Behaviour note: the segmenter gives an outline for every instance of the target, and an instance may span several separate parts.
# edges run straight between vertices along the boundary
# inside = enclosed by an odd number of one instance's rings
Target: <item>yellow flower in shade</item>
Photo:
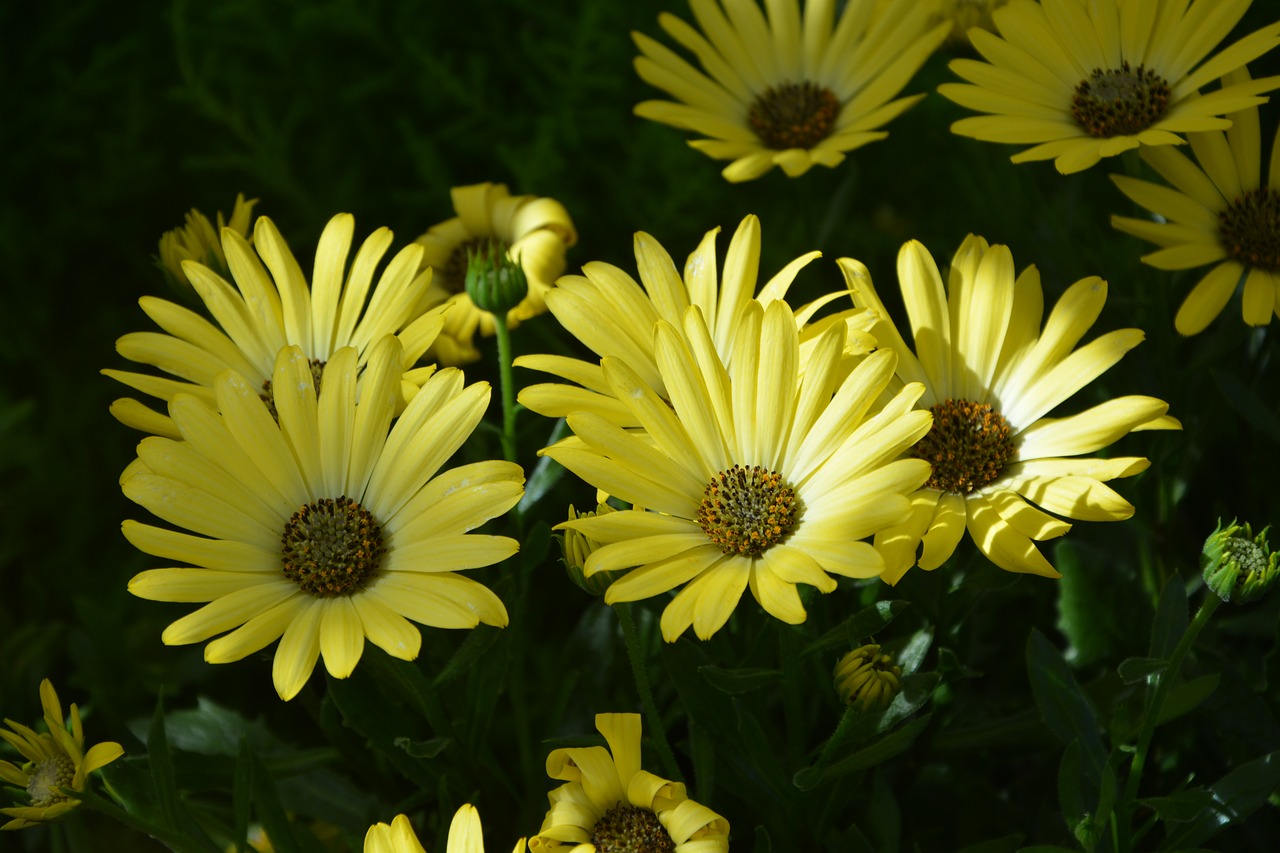
[[[545,296],[565,267],[566,250],[577,242],[577,232],[565,208],[556,200],[529,195],[511,196],[505,184],[484,183],[451,189],[455,217],[432,227],[416,241],[423,247],[422,264],[435,270],[426,305],[444,301],[453,305],[440,335],[430,352],[441,364],[461,365],[475,361],[481,356],[473,341],[477,332],[487,337],[495,333],[494,315],[477,308],[464,290],[469,252],[488,251],[491,244],[522,266],[528,283],[528,295],[506,315],[509,329],[546,311]]]
[[[242,193],[237,195],[229,222],[220,210],[216,215],[217,225],[216,229],[202,212],[194,208],[186,214],[184,226],[166,232],[159,241],[159,266],[176,289],[184,290],[192,287],[182,267],[184,261],[196,261],[225,277],[229,271],[220,236],[224,228],[229,228],[243,237],[248,237],[253,208],[258,202],[257,198],[246,201]]]
[[[673,643],[691,624],[698,638],[708,639],[726,623],[746,588],[772,616],[794,625],[807,618],[795,585],[804,582],[827,594],[838,586],[831,574],[861,578],[880,575],[885,563],[869,543],[857,541],[908,517],[907,495],[929,478],[928,464],[918,459],[895,460],[930,429],[931,415],[911,408],[922,389],[918,384],[899,391],[875,417],[865,416],[893,375],[894,353],[874,352],[850,371],[841,368],[846,327],[832,324],[802,361],[793,314],[784,301],[762,306],[752,301],[742,315],[738,339],[741,350],[728,369],[716,352],[707,323],[696,305],[686,311],[683,333],[664,320],[657,323],[655,350],[671,403],[664,402],[624,360],[603,359],[603,376],[645,432],[626,431],[599,415],[581,412],[567,417],[575,436],[542,451],[588,482],[647,511],[635,509],[561,523],[603,544],[587,557],[585,574],[633,569],[608,587],[605,603],[635,601],[684,586],[666,606],[660,624],[664,639]]]
[[[952,27],[946,41],[949,46],[966,48],[970,46],[969,30],[976,26],[988,31],[994,31],[993,11],[1004,4],[1009,0],[931,0],[933,9],[931,22],[944,21],[951,23]]]
[[[372,825],[366,835],[363,848],[364,853],[426,853],[418,839],[407,817],[401,813],[395,817],[391,824],[379,823]],[[482,826],[477,809],[469,804],[463,804],[455,814],[450,826],[446,853],[484,853]],[[525,853],[525,840],[521,839],[516,843],[513,853]]]
[[[845,654],[836,665],[834,673],[835,688],[842,700],[864,712],[871,712],[885,709],[901,689],[902,667],[894,664],[890,655],[880,653],[880,644],[867,644]]]
[[[0,730],[0,736],[27,760],[21,767],[0,759],[0,779],[9,785],[26,790],[30,804],[0,809],[0,813],[11,818],[0,829],[11,830],[34,826],[59,819],[78,805],[78,801],[61,794],[60,788],[84,791],[90,773],[114,761],[123,754],[122,746],[113,742],[98,743],[85,752],[85,739],[77,704],[70,705],[69,720],[64,717],[57,694],[48,678],[40,683],[40,695],[47,732],[38,732],[10,719],[4,721],[9,730]]]
[[[728,853],[729,823],[717,813],[689,798],[684,784],[668,781],[642,769],[640,715],[617,713],[595,715],[596,726],[609,747],[559,748],[547,755],[547,776],[566,782],[549,793],[550,806],[539,833],[528,841],[529,852],[604,853],[611,851],[670,851],[674,853]]]
[[[1174,326],[1184,335],[1197,334],[1219,315],[1243,278],[1243,319],[1253,327],[1269,323],[1273,314],[1280,315],[1280,134],[1272,143],[1266,183],[1261,180],[1261,136],[1257,108],[1231,114],[1232,126],[1224,133],[1216,131],[1188,134],[1199,167],[1179,151],[1168,148],[1142,149],[1142,156],[1174,189],[1134,178],[1112,174],[1112,180],[1130,199],[1154,212],[1161,221],[1112,216],[1113,227],[1157,244],[1161,249],[1144,256],[1141,260],[1159,269],[1178,270],[1213,265],[1187,296],[1177,314]]]
[[[734,161],[721,172],[729,182],[753,180],[778,165],[790,178],[802,175],[814,165],[837,167],[847,152],[888,136],[881,128],[924,96],[918,95],[892,100],[947,35],[949,23],[931,26],[927,3],[848,0],[837,22],[833,0],[811,0],[801,12],[799,0],[769,0],[767,17],[755,0],[689,0],[701,32],[669,12],[659,15],[659,25],[702,64],[701,72],[675,52],[641,33],[632,33],[641,54],[634,62],[641,79],[671,95],[676,101],[646,100],[635,107],[636,115],[702,135],[688,144],[714,159]]]
[[[1259,94],[1280,87],[1280,77],[1237,83],[1201,95],[1200,89],[1280,45],[1280,22],[1263,28],[1206,59],[1241,19],[1252,0],[1081,0],[1013,0],[993,13],[999,36],[976,29],[970,33],[974,47],[987,61],[955,58],[949,67],[969,83],[941,85],[938,92],[961,105],[989,115],[961,119],[952,125],[953,132],[982,140],[1033,146],[1012,156],[1013,163],[1054,158],[1058,172],[1075,173],[1132,148],[1182,144],[1181,134],[1229,127],[1228,114],[1266,101]]]
[[[206,266],[189,260],[183,267],[214,321],[166,300],[143,296],[140,307],[164,331],[127,333],[117,341],[117,351],[127,359],[157,367],[170,377],[108,369],[101,372],[140,392],[166,402],[179,393],[190,393],[212,406],[214,378],[226,368],[237,371],[269,401],[271,375],[278,351],[288,345],[300,346],[317,373],[338,348],[355,346],[361,368],[366,363],[370,346],[387,333],[400,333],[406,361],[402,393],[407,400],[434,370],[433,366],[409,370],[433,342],[443,322],[440,311],[422,311],[431,274],[418,272],[422,248],[413,244],[399,251],[374,283],[375,270],[392,241],[392,232],[380,227],[364,241],[347,269],[354,230],[354,217],[343,213],[331,218],[319,240],[311,286],[274,224],[264,216],[256,221],[253,246],[231,228],[222,231],[223,247],[235,286]],[[129,397],[113,402],[111,412],[121,423],[150,433],[178,438],[177,429],[168,417]]]
[[[281,638],[274,659],[273,680],[280,697],[288,701],[304,686],[319,656],[332,677],[347,678],[361,657],[365,638],[395,657],[411,661],[419,653],[421,634],[408,620],[442,628],[472,628],[479,622],[504,627],[507,611],[491,590],[457,572],[496,563],[516,552],[519,544],[508,537],[467,533],[516,505],[522,493],[523,472],[512,463],[487,460],[441,472],[441,466],[463,445],[484,414],[491,394],[486,382],[464,387],[462,374],[453,368],[433,374],[388,431],[397,402],[402,356],[396,337],[387,335],[372,348],[357,401],[358,351],[350,346],[334,352],[317,384],[308,358],[298,346],[281,349],[272,377],[277,423],[249,379],[229,370],[215,381],[217,412],[192,395],[177,395],[169,407],[182,441],[150,436],[139,443],[138,458],[121,477],[124,495],[163,519],[198,536],[126,520],[123,533],[140,551],[193,566],[147,570],[131,579],[128,590],[139,597],[161,601],[210,603],[171,624],[162,635],[166,645],[195,643],[231,631],[205,646],[206,662],[234,662]]]
[[[754,298],[763,304],[784,299],[798,272],[821,254],[814,250],[790,262],[757,291],[762,234],[757,216],[747,215],[735,231],[718,276],[716,243],[719,227],[707,232],[680,272],[665,249],[648,233],[635,234],[635,254],[641,284],[617,267],[597,261],[585,264],[582,276],[563,276],[547,297],[547,306],[564,328],[598,356],[622,359],[664,400],[669,397],[658,363],[654,345],[654,324],[660,319],[678,327],[688,306],[698,305],[707,323],[717,352],[726,364],[731,362],[742,315]],[[636,425],[629,408],[614,397],[598,363],[557,355],[527,355],[517,358],[514,365],[553,374],[577,385],[545,383],[525,387],[519,394],[519,403],[544,416],[558,418],[577,411],[591,411],[627,427]],[[831,323],[848,324],[848,353],[864,354],[875,347],[875,340],[866,331],[876,319],[866,311],[845,310],[811,323],[810,319],[821,307],[843,294],[833,293],[794,311],[795,323],[800,330],[802,352],[807,352]]]
[[[916,563],[918,546],[924,542],[919,567],[936,570],[953,553],[966,529],[983,554],[1003,570],[1059,577],[1034,543],[1063,535],[1072,526],[1036,508],[1033,504],[1068,518],[1092,521],[1127,519],[1135,508],[1104,483],[1144,471],[1150,463],[1143,457],[1076,458],[1099,451],[1133,430],[1181,428],[1162,400],[1143,396],[1119,397],[1065,418],[1044,417],[1120,360],[1144,335],[1137,329],[1114,330],[1076,349],[1104,306],[1108,284],[1098,277],[1083,278],[1066,290],[1042,328],[1043,296],[1037,269],[1030,267],[1016,278],[1010,250],[970,235],[955,253],[946,287],[931,256],[918,241],[905,244],[898,255],[898,274],[915,344],[914,353],[894,328],[863,264],[847,258],[839,261],[856,303],[870,308],[883,318],[872,333],[897,355],[900,380],[926,385],[919,403],[933,413],[933,430],[910,452],[934,465],[929,482],[911,497],[911,518],[876,535],[875,544],[888,566],[881,578],[894,585]]]

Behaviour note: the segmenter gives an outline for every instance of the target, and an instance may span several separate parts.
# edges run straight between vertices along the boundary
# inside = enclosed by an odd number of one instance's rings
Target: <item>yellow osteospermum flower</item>
[[[1114,330],[1077,349],[1076,345],[1100,313],[1106,298],[1107,282],[1094,276],[1074,283],[1057,303],[1041,331],[1043,296],[1037,270],[1031,266],[1016,278],[1010,250],[970,235],[955,254],[946,288],[930,253],[916,240],[903,245],[898,257],[898,273],[915,343],[914,353],[897,333],[862,264],[847,258],[839,261],[856,303],[873,309],[883,320],[872,333],[898,356],[898,377],[926,385],[920,403],[933,413],[934,428],[911,452],[934,465],[930,481],[912,497],[912,516],[904,523],[876,534],[875,543],[888,564],[882,579],[895,584],[917,561],[917,549],[923,543],[919,566],[932,571],[952,555],[966,529],[984,555],[1003,570],[1060,576],[1033,543],[1063,535],[1072,526],[1031,506],[1031,502],[1067,518],[1095,521],[1127,519],[1135,509],[1104,483],[1144,471],[1150,463],[1143,457],[1073,458],[1098,451],[1135,429],[1180,429],[1163,400],[1140,396],[1120,397],[1060,420],[1044,416],[1119,361],[1144,335],[1137,329]]]
[[[794,625],[807,618],[795,585],[804,582],[827,594],[837,587],[834,575],[863,578],[880,575],[885,563],[868,543],[857,541],[908,517],[907,495],[928,479],[928,465],[920,459],[893,461],[929,430],[930,415],[911,409],[922,388],[918,385],[903,389],[874,417],[865,416],[893,375],[894,355],[875,352],[849,371],[844,362],[845,326],[832,324],[802,360],[792,310],[782,300],[764,306],[752,301],[741,316],[740,353],[727,367],[715,350],[708,326],[696,305],[686,311],[683,332],[665,321],[657,322],[655,350],[670,402],[662,400],[627,362],[609,357],[601,362],[605,379],[645,432],[639,435],[590,412],[570,415],[567,422],[576,435],[542,451],[593,485],[649,511],[633,509],[562,523],[604,544],[587,557],[585,574],[632,569],[606,590],[605,603],[635,601],[684,586],[665,608],[660,624],[664,639],[673,643],[691,624],[698,638],[708,639],[726,623],[746,588],[773,617]]]
[[[1180,152],[1167,148],[1143,149],[1141,157],[1172,185],[1173,189],[1131,177],[1112,175],[1112,180],[1130,199],[1154,212],[1162,222],[1113,215],[1113,227],[1157,244],[1162,248],[1143,257],[1142,261],[1160,269],[1177,270],[1213,265],[1188,295],[1176,315],[1175,326],[1182,335],[1199,334],[1221,312],[1243,278],[1243,320],[1251,326],[1267,325],[1273,315],[1280,316],[1280,129],[1272,143],[1267,182],[1261,180],[1261,131],[1256,107],[1231,115],[1232,123],[1230,130],[1188,134],[1199,167]],[[1236,79],[1248,79],[1245,71]]]
[[[407,817],[401,813],[395,817],[391,824],[377,823],[371,826],[366,835],[363,847],[364,853],[426,853],[418,840]],[[477,809],[470,804],[465,804],[459,808],[451,822],[447,844],[446,853],[484,853],[483,834],[482,827]],[[525,839],[519,839],[512,853],[525,853]]]
[[[400,333],[408,369],[427,350],[444,322],[439,311],[424,312],[430,273],[418,274],[422,248],[413,244],[398,252],[374,283],[376,268],[392,241],[392,231],[378,228],[359,248],[348,270],[346,264],[354,233],[354,218],[348,213],[332,217],[319,240],[311,286],[275,225],[265,216],[256,221],[252,248],[242,235],[228,227],[222,231],[222,245],[235,286],[204,265],[188,260],[182,267],[216,323],[170,301],[143,296],[140,307],[165,331],[128,333],[117,341],[117,351],[127,359],[156,367],[175,378],[108,369],[101,372],[133,388],[167,403],[178,393],[189,393],[213,406],[215,377],[227,369],[235,370],[270,400],[270,378],[278,351],[284,346],[299,346],[318,372],[338,348],[355,346],[362,368],[372,344],[388,333]],[[179,434],[170,418],[129,397],[113,402],[111,412],[122,424],[175,439]],[[429,367],[407,372],[402,393],[407,399],[434,369]]]
[[[216,215],[217,225],[216,229],[202,212],[193,208],[185,215],[185,225],[164,233],[159,242],[159,265],[171,282],[178,288],[190,288],[191,284],[182,268],[183,261],[196,261],[224,276],[228,274],[226,257],[221,244],[220,233],[228,227],[243,237],[248,235],[253,209],[259,199],[246,200],[241,192],[236,198],[229,222],[220,210]]]
[[[452,368],[432,375],[387,432],[397,405],[402,355],[398,339],[389,335],[373,346],[357,400],[358,351],[348,346],[334,353],[325,367],[317,392],[309,359],[297,346],[281,350],[272,377],[276,421],[249,380],[228,370],[215,381],[217,411],[190,395],[177,395],[169,407],[182,441],[150,436],[138,445],[139,457],[121,478],[125,495],[161,518],[198,536],[126,520],[123,533],[141,551],[195,566],[144,571],[129,581],[131,593],[150,600],[211,603],[169,625],[162,636],[165,644],[193,644],[230,631],[206,645],[205,660],[216,664],[238,660],[281,638],[272,674],[278,694],[287,701],[304,686],[319,656],[333,678],[346,678],[358,663],[366,638],[394,657],[412,661],[418,654],[422,635],[408,620],[443,628],[473,628],[478,622],[504,627],[508,613],[491,590],[457,572],[497,563],[518,551],[518,542],[506,537],[467,533],[516,505],[522,494],[523,471],[513,463],[490,461],[439,471],[471,434],[486,410],[491,390],[485,382],[464,387],[462,373]]]
[[[962,119],[951,125],[954,133],[988,141],[1034,146],[1011,157],[1014,162],[1054,159],[1059,173],[1077,172],[1132,148],[1182,144],[1181,134],[1229,127],[1228,114],[1266,101],[1260,94],[1280,87],[1280,77],[1237,83],[1202,95],[1199,89],[1280,45],[1280,22],[1263,28],[1206,59],[1245,14],[1252,0],[1137,0],[1042,0],[1012,0],[993,14],[1000,36],[978,30],[970,32],[973,45],[987,62],[956,58],[949,67],[969,84],[943,84],[938,91],[958,104],[989,115]]]
[[[69,798],[60,792],[61,787],[83,792],[90,773],[114,761],[124,753],[122,747],[116,742],[98,743],[86,751],[84,734],[77,704],[70,704],[69,719],[64,718],[57,692],[47,678],[40,683],[40,696],[47,733],[41,733],[9,719],[4,720],[10,731],[0,730],[0,736],[27,760],[21,767],[0,759],[0,781],[26,790],[30,804],[0,809],[0,813],[12,818],[0,828],[11,831],[59,819],[78,805],[78,800]]]
[[[618,267],[599,262],[585,264],[582,276],[563,276],[547,297],[547,306],[564,328],[600,357],[617,357],[637,372],[649,387],[665,399],[669,398],[654,348],[654,325],[659,319],[679,327],[690,304],[699,307],[708,326],[717,352],[726,365],[731,363],[742,316],[753,298],[763,304],[784,299],[798,272],[821,254],[814,250],[790,262],[757,291],[761,245],[760,221],[754,214],[746,216],[735,231],[720,269],[715,244],[720,228],[708,231],[695,251],[689,255],[681,273],[666,250],[649,233],[637,232],[634,243],[640,283]],[[521,390],[518,402],[541,415],[558,418],[579,411],[594,412],[625,426],[636,425],[626,405],[615,399],[599,364],[557,355],[528,355],[517,358],[514,365],[557,375],[582,387],[551,383],[530,385]],[[848,310],[809,324],[814,313],[841,293],[834,293],[794,311],[795,324],[801,329],[801,350],[806,352],[831,323],[848,324],[848,353],[863,354],[874,348],[875,341],[866,331],[875,319],[868,312]]]
[[[704,135],[688,144],[714,159],[734,161],[721,172],[731,182],[753,180],[778,165],[790,178],[802,175],[814,165],[838,166],[847,152],[887,136],[881,128],[924,96],[920,95],[892,100],[947,35],[949,23],[932,26],[927,3],[848,0],[837,22],[833,0],[808,0],[802,14],[798,0],[767,2],[768,18],[755,0],[689,0],[701,32],[670,13],[659,15],[659,25],[702,64],[701,72],[676,53],[640,32],[632,35],[642,54],[634,62],[640,78],[672,95],[676,101],[646,100],[635,107],[636,115]]]
[[[549,793],[550,806],[539,833],[528,841],[529,853],[552,851],[579,853],[620,850],[661,850],[673,853],[728,853],[729,824],[721,815],[687,797],[685,785],[661,778],[641,768],[641,720],[638,714],[596,714],[596,728],[604,737],[609,747],[566,748],[553,750],[547,757],[547,776],[566,782]]]
[[[423,249],[421,265],[435,269],[427,305],[443,301],[453,306],[430,353],[442,364],[460,365],[476,361],[481,354],[472,341],[477,332],[491,337],[496,329],[493,315],[476,307],[464,290],[469,251],[487,251],[493,240],[500,244],[497,248],[522,267],[528,281],[528,295],[506,315],[509,329],[546,311],[545,295],[564,269],[566,250],[577,242],[577,232],[565,208],[556,200],[529,195],[511,196],[505,184],[484,183],[452,188],[451,194],[456,217],[433,226],[416,241]]]

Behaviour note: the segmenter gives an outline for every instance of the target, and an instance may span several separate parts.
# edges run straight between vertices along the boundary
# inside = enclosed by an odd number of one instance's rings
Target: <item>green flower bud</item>
[[[1239,525],[1235,520],[1224,528],[1219,520],[1216,530],[1207,539],[1202,549],[1201,566],[1205,582],[1223,601],[1244,604],[1254,602],[1264,595],[1280,573],[1280,554],[1272,552],[1267,541],[1269,526],[1255,537],[1249,524]]]
[[[836,665],[834,675],[835,688],[842,700],[864,712],[885,710],[901,688],[902,667],[893,664],[890,655],[880,653],[880,644],[866,644],[844,655]]]
[[[585,564],[591,553],[599,547],[601,543],[571,528],[565,528],[563,538],[561,542],[563,563],[572,582],[577,586],[593,596],[601,596],[619,572],[598,572],[588,577],[585,573]],[[593,517],[616,511],[614,507],[602,502],[598,504],[596,510],[578,513],[571,504],[569,510],[569,521]]]
[[[468,263],[465,278],[465,291],[475,305],[482,310],[502,318],[524,300],[528,293],[528,282],[520,262],[509,257],[502,243],[491,240],[473,251],[468,250]]]

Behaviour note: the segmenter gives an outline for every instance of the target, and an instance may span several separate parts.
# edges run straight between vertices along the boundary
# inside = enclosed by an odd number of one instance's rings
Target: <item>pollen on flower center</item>
[[[495,266],[498,260],[505,257],[509,248],[505,242],[495,237],[486,236],[470,238],[461,242],[455,247],[442,267],[434,271],[433,281],[439,284],[450,294],[466,293],[465,283],[470,255],[490,254]]]
[[[263,381],[259,397],[263,400],[274,420],[279,421],[279,415],[275,406],[272,380],[268,378]],[[326,362],[318,359],[310,359],[309,361],[314,387],[318,390],[321,385],[321,379]]]
[[[1078,125],[1096,139],[1136,134],[1150,127],[1162,118],[1167,110],[1171,89],[1164,79],[1142,65],[1133,70],[1125,60],[1119,69],[1094,69],[1090,77],[1079,84],[1072,99],[1072,114]]]
[[[943,491],[966,494],[983,487],[997,478],[1014,453],[1015,447],[1008,421],[988,404],[981,404],[962,399],[948,399],[929,408],[934,417],[932,429],[912,449],[912,455],[930,462],[934,470],[926,487]]]
[[[334,597],[355,594],[377,575],[385,548],[383,532],[373,515],[354,500],[344,496],[334,499],[319,499],[302,506],[286,523],[282,540],[282,563],[284,575],[305,591],[318,597]]]
[[[753,101],[748,113],[748,121],[766,147],[776,150],[785,150],[794,148],[809,149],[830,136],[840,109],[840,103],[832,91],[815,83],[806,81],[801,83],[783,83],[775,87],[769,87]]]
[[[1266,186],[1248,192],[1242,197],[1231,202],[1220,214],[1219,235],[1223,246],[1233,258],[1248,266],[1275,272],[1280,270],[1280,194]]]
[[[629,804],[621,803],[611,808],[597,821],[592,829],[591,842],[597,853],[670,853],[676,846],[666,829],[662,826],[654,812]]]
[[[759,555],[789,534],[795,525],[799,509],[796,495],[779,474],[757,466],[749,468],[735,465],[729,469],[716,474],[707,485],[697,512],[697,521],[712,542],[721,548],[724,553],[751,556]]]
[[[45,807],[67,800],[58,789],[71,786],[74,779],[75,768],[72,759],[64,753],[58,753],[52,757],[36,762],[34,769],[30,771],[26,789],[34,807]]]

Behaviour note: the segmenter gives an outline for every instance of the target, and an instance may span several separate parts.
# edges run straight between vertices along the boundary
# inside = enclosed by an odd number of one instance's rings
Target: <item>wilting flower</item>
[[[632,33],[642,55],[635,59],[636,71],[644,81],[672,95],[675,101],[650,100],[636,105],[636,115],[702,135],[688,144],[716,160],[733,160],[721,173],[732,182],[753,180],[778,165],[790,178],[802,175],[815,164],[834,167],[843,161],[847,152],[889,135],[880,129],[924,96],[893,99],[946,36],[950,23],[931,25],[928,3],[848,0],[836,22],[836,3],[826,0],[808,1],[802,14],[798,0],[767,2],[768,18],[755,0],[691,0],[690,5],[701,32],[671,13],[660,14],[659,23],[666,33],[699,60],[701,71],[673,51],[641,33]]]
[[[1068,518],[1093,521],[1127,519],[1135,508],[1104,483],[1144,471],[1150,463],[1142,457],[1076,458],[1102,449],[1135,429],[1180,429],[1163,400],[1142,396],[1119,397],[1065,418],[1045,416],[1116,363],[1144,338],[1139,329],[1116,330],[1075,348],[1104,307],[1108,284],[1095,276],[1077,281],[1059,300],[1041,331],[1043,297],[1037,269],[1030,267],[1016,278],[1010,250],[970,235],[955,254],[946,288],[930,253],[918,242],[905,243],[898,256],[898,274],[915,344],[914,353],[895,329],[862,264],[847,258],[839,261],[856,303],[873,309],[882,319],[872,333],[898,356],[898,376],[904,381],[926,385],[920,403],[933,413],[933,429],[910,453],[933,464],[930,481],[913,496],[910,519],[876,535],[875,544],[886,560],[885,581],[895,584],[917,561],[917,548],[924,543],[918,565],[930,571],[942,565],[954,551],[966,529],[984,555],[1003,570],[1060,576],[1033,543],[1063,535],[1072,526],[1035,508],[1033,504]]]
[[[442,364],[460,365],[475,361],[481,356],[473,341],[476,332],[489,337],[495,332],[495,316],[476,307],[464,289],[469,254],[480,250],[501,252],[520,264],[527,279],[528,291],[519,304],[506,313],[507,326],[512,327],[547,310],[544,297],[564,268],[566,250],[577,242],[577,232],[565,208],[556,200],[529,195],[511,196],[505,184],[484,183],[451,189],[455,217],[432,227],[416,241],[423,249],[421,264],[435,271],[425,305],[444,301],[453,306],[430,352]]]
[[[814,250],[791,261],[757,291],[761,245],[760,221],[750,214],[737,227],[719,268],[715,244],[720,228],[709,230],[679,272],[667,251],[648,233],[637,232],[634,243],[640,283],[623,270],[602,262],[585,263],[582,276],[563,276],[547,297],[547,306],[564,328],[599,357],[616,357],[635,370],[662,399],[669,399],[654,347],[654,324],[660,319],[679,327],[689,305],[699,306],[721,360],[727,365],[732,362],[743,314],[753,299],[763,304],[784,299],[798,272],[821,254]],[[599,363],[557,355],[527,355],[515,359],[515,365],[556,375],[577,385],[548,383],[526,386],[518,396],[521,404],[543,416],[558,418],[582,410],[596,413],[624,426],[636,425],[626,404],[615,399]],[[803,355],[834,322],[848,325],[847,354],[864,354],[874,348],[876,342],[866,331],[875,319],[868,312],[848,310],[809,323],[816,311],[842,294],[833,293],[793,312]]]
[[[1225,527],[1220,522],[1203,546],[1201,560],[1202,574],[1206,584],[1224,601],[1240,604],[1252,603],[1262,597],[1280,575],[1280,553],[1271,550],[1267,537],[1269,526],[1254,537],[1250,524],[1239,525],[1234,521]]]
[[[193,208],[185,215],[185,225],[164,233],[159,242],[159,266],[176,290],[190,290],[191,285],[182,266],[184,261],[197,261],[225,278],[229,273],[220,235],[224,228],[229,228],[243,237],[248,237],[253,207],[259,202],[255,199],[246,201],[242,193],[237,195],[230,220],[226,220],[221,210],[216,214],[217,229],[202,212]]]
[[[728,853],[729,823],[708,807],[688,798],[684,784],[669,781],[641,769],[641,717],[636,714],[596,714],[596,725],[609,747],[559,748],[549,753],[546,764],[549,777],[566,782],[549,793],[550,808],[537,835],[529,840],[529,852],[558,851],[578,853],[607,853],[611,851],[670,851],[674,853]]]
[[[866,713],[885,709],[901,689],[902,667],[894,664],[891,656],[880,652],[881,646],[877,644],[866,644],[845,654],[836,665],[834,673],[834,682],[836,690],[844,702]]]
[[[222,244],[235,286],[204,265],[187,260],[184,270],[215,322],[169,301],[147,296],[139,300],[144,312],[165,331],[127,333],[117,341],[117,351],[127,359],[157,367],[174,378],[107,369],[102,373],[166,403],[179,393],[189,393],[213,406],[215,377],[227,368],[238,372],[269,401],[271,373],[281,347],[299,346],[317,375],[334,352],[344,346],[356,347],[361,368],[367,362],[369,347],[387,333],[399,333],[405,354],[403,397],[410,397],[435,368],[410,369],[433,341],[443,322],[440,311],[425,312],[430,273],[418,274],[422,248],[412,244],[395,255],[374,284],[375,269],[393,240],[388,228],[377,229],[361,245],[348,271],[346,262],[352,243],[355,219],[348,213],[332,217],[320,237],[311,286],[271,219],[260,216],[255,225],[253,247],[234,229],[223,229]],[[175,439],[179,433],[168,417],[129,397],[114,401],[110,412],[125,425]]]
[[[364,853],[425,853],[407,817],[401,813],[395,817],[391,824],[377,823],[371,826],[366,834],[363,849]],[[447,844],[446,853],[484,853],[483,833],[478,811],[472,804],[465,804],[459,808],[451,822]],[[520,838],[512,853],[525,853],[525,840]]]
[[[635,601],[682,587],[665,608],[660,624],[664,639],[673,643],[691,624],[698,638],[708,639],[726,623],[746,588],[772,616],[793,625],[807,618],[795,584],[806,583],[825,593],[836,589],[835,575],[864,578],[879,575],[885,563],[868,543],[857,541],[907,517],[907,494],[926,482],[929,466],[921,460],[895,460],[928,430],[931,417],[911,409],[921,390],[918,384],[901,390],[876,416],[865,416],[893,375],[894,355],[877,351],[848,372],[843,368],[845,325],[831,325],[802,361],[793,311],[780,299],[764,307],[752,300],[743,313],[737,339],[741,348],[730,365],[723,364],[698,306],[688,307],[682,330],[658,320],[654,350],[670,403],[661,399],[630,364],[614,357],[602,360],[603,377],[644,432],[626,431],[602,416],[584,412],[570,415],[567,422],[576,435],[542,451],[596,487],[649,511],[633,509],[561,524],[603,543],[586,559],[585,574],[632,569],[606,590],[605,603]]]
[[[1213,265],[1185,299],[1175,319],[1176,330],[1185,335],[1197,334],[1218,316],[1243,279],[1243,321],[1252,326],[1266,325],[1274,314],[1280,317],[1280,133],[1272,143],[1267,182],[1262,182],[1261,134],[1257,107],[1231,114],[1232,125],[1225,133],[1214,130],[1188,135],[1198,166],[1182,153],[1169,147],[1142,149],[1141,155],[1174,189],[1127,176],[1111,175],[1113,181],[1129,198],[1153,212],[1161,221],[1112,216],[1113,227],[1157,244],[1162,248],[1141,258],[1144,262],[1161,269],[1178,270]],[[1248,79],[1247,72],[1241,71],[1233,79]]]
[[[215,380],[216,410],[190,395],[177,395],[169,407],[182,441],[150,436],[138,445],[139,457],[121,477],[124,495],[163,519],[198,536],[126,520],[123,533],[139,550],[195,567],[155,569],[138,574],[128,583],[131,593],[150,600],[210,603],[171,624],[162,634],[165,644],[191,644],[231,631],[205,646],[205,660],[213,664],[240,660],[280,638],[272,675],[278,694],[288,701],[304,686],[319,656],[333,678],[349,677],[361,657],[366,638],[394,657],[412,661],[420,650],[421,634],[408,620],[443,628],[473,628],[478,622],[504,627],[508,613],[491,590],[457,572],[496,563],[516,552],[519,543],[507,537],[467,533],[514,506],[521,497],[523,476],[518,465],[496,461],[477,462],[442,472],[440,467],[463,445],[484,414],[491,394],[486,382],[464,387],[462,373],[452,368],[435,373],[387,432],[399,398],[401,351],[396,337],[387,335],[373,347],[357,400],[358,351],[348,346],[333,353],[316,384],[310,361],[298,347],[281,349],[272,378],[276,421],[249,379],[227,370]]]
[[[972,30],[972,44],[987,61],[955,58],[948,67],[970,83],[941,85],[938,91],[958,104],[989,115],[962,119],[951,125],[954,133],[988,141],[1034,146],[1012,156],[1014,162],[1054,159],[1059,173],[1077,172],[1132,148],[1180,144],[1184,133],[1228,128],[1228,114],[1266,101],[1260,94],[1280,87],[1280,77],[1238,82],[1202,95],[1201,88],[1280,45],[1280,22],[1267,26],[1208,57],[1245,14],[1252,0],[1096,0],[1087,4],[1078,0],[1013,0],[993,13],[999,35]]]
[[[70,704],[69,719],[64,717],[57,694],[49,680],[45,679],[39,684],[43,716],[48,732],[38,732],[10,719],[4,721],[10,731],[0,730],[0,736],[22,755],[26,762],[21,767],[0,759],[0,780],[26,791],[29,804],[0,809],[0,813],[12,818],[0,829],[11,830],[34,826],[59,819],[78,805],[79,801],[62,794],[61,787],[84,792],[89,774],[116,760],[124,753],[122,747],[114,742],[98,743],[86,751],[84,734],[77,704]]]

